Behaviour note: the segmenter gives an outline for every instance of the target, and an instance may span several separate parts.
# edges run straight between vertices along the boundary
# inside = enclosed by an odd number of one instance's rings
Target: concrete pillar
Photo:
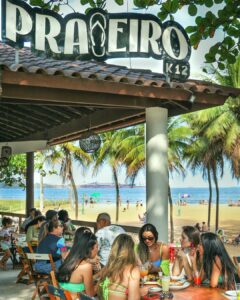
[[[146,109],[146,192],[147,218],[147,222],[155,225],[159,233],[159,240],[166,242],[168,242],[168,185],[169,181],[168,176],[168,143],[167,132],[168,110],[164,108],[155,107]]]
[[[28,152],[26,155],[27,168],[26,173],[26,214],[28,215],[30,209],[34,207],[34,152]]]

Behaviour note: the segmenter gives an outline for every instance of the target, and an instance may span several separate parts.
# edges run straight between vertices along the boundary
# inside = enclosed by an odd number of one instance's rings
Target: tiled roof
[[[129,69],[122,66],[111,65],[106,63],[93,61],[72,61],[56,60],[49,58],[37,56],[27,48],[19,49],[19,63],[15,65],[15,49],[3,43],[0,43],[0,65],[4,68],[17,72],[22,72],[40,74],[46,74],[54,76],[58,76],[61,75],[66,77],[83,78],[95,80],[111,81],[113,82],[126,83],[131,85],[161,87],[170,87],[177,88],[199,93],[214,94],[225,96],[236,96],[240,94],[240,90],[229,87],[225,87],[207,82],[198,80],[188,80],[183,83],[175,82],[171,82],[171,86],[165,79],[165,75],[145,70]]]

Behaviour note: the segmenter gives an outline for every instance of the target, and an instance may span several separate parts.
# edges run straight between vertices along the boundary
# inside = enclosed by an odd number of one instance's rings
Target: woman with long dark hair
[[[137,247],[137,252],[140,260],[142,264],[147,263],[145,262],[150,262],[150,266],[149,272],[152,273],[162,271],[164,275],[169,275],[169,249],[167,245],[162,242],[158,241],[158,233],[156,227],[149,223],[142,226],[139,232],[139,243]]]
[[[201,261],[202,261],[202,268],[200,271],[200,273],[202,280],[208,280],[211,287],[216,287],[219,285],[229,289],[233,288],[234,282],[234,274],[236,273],[236,269],[224,246],[223,242],[221,240],[216,234],[211,232],[207,232],[202,234],[200,243],[198,247]]]
[[[134,244],[133,240],[130,235],[125,234],[121,234],[116,237],[113,243],[109,257],[106,265],[100,273],[100,279],[98,285],[98,300],[124,300],[128,299],[135,300],[140,300],[140,294],[146,293],[147,293],[147,289],[143,290],[142,293],[140,291],[140,271],[138,266],[136,257],[134,249]]]
[[[87,260],[96,257],[98,250],[97,237],[86,227],[81,227],[76,230],[74,241],[73,245],[68,255],[63,263],[59,269],[57,274],[57,278],[61,287],[71,292],[72,299],[79,299],[79,293],[84,291],[88,296],[94,296],[96,293],[93,283],[93,276],[92,278],[93,271],[92,264]]]
[[[195,254],[195,252],[200,242],[200,234],[199,230],[195,227],[191,226],[184,226],[182,229],[181,240],[180,238],[181,245],[181,249],[177,251],[172,271],[172,275],[177,276],[178,276],[184,271],[185,275],[186,275],[188,280],[192,280],[193,278],[193,268],[191,259],[191,255]],[[197,255],[198,265],[199,263],[199,255]]]

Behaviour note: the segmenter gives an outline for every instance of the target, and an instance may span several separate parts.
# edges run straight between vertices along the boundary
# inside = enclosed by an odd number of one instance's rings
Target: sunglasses
[[[148,241],[153,241],[154,239],[154,237],[142,237],[143,241],[150,240]]]

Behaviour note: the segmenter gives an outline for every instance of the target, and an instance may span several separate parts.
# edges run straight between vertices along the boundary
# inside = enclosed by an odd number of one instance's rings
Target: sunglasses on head
[[[154,240],[154,237],[142,237],[143,241],[147,240],[151,241]]]

